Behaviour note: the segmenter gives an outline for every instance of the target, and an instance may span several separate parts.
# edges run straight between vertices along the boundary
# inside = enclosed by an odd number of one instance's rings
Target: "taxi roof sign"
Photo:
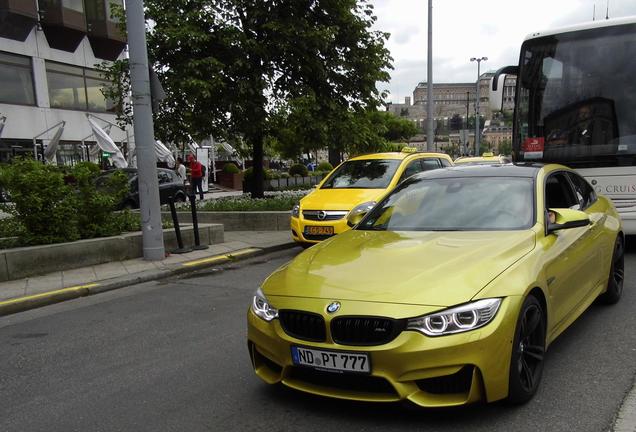
[[[406,153],[413,153],[417,152],[417,148],[413,147],[410,147],[406,146],[402,148],[401,152]]]

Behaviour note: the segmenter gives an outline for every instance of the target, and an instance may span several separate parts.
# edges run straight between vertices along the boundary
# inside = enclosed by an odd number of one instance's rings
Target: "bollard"
[[[170,196],[168,199],[176,237],[178,246],[178,249],[170,251],[171,253],[180,254],[186,253],[192,251],[192,249],[184,247],[182,238],[177,214],[174,201],[174,197]]]
[[[194,250],[202,250],[210,248],[208,245],[201,245],[200,242],[197,213],[196,206],[195,202],[196,200],[195,194],[189,195],[191,207],[192,221],[193,225],[194,237],[194,241],[195,243],[193,247]]]

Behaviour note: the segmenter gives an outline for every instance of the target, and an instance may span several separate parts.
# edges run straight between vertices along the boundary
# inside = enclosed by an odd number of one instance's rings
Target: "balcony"
[[[0,37],[7,38],[24,42],[37,22],[37,9],[36,0],[0,0]]]
[[[108,60],[116,60],[124,49],[126,44],[126,38],[120,29],[119,24],[119,20],[116,14],[117,8],[123,8],[122,0],[85,0],[86,12],[86,16],[88,27],[88,37],[94,53],[96,57]]]
[[[40,8],[41,24],[49,45],[53,48],[71,52],[75,51],[87,32],[87,27],[83,0],[40,0],[39,3]]]

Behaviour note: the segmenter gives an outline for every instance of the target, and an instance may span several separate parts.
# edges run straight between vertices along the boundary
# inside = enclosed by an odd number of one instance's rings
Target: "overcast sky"
[[[443,83],[476,82],[477,64],[468,60],[472,57],[488,57],[488,61],[480,63],[482,72],[517,63],[521,44],[527,34],[539,30],[591,21],[596,3],[596,19],[605,19],[607,0],[433,0],[433,82]],[[403,102],[405,96],[410,96],[418,82],[427,81],[427,44],[428,0],[372,0],[378,20],[374,28],[391,34],[387,46],[394,60],[391,82],[378,84],[379,89],[391,91],[390,101]],[[609,15],[612,19],[636,14],[636,0],[609,0]]]

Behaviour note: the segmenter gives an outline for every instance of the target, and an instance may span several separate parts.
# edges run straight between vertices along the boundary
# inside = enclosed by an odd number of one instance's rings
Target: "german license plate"
[[[293,364],[298,365],[307,366],[335,371],[348,372],[369,373],[371,370],[369,356],[367,353],[360,353],[336,351],[331,351],[303,348],[304,347],[291,346]]]
[[[306,226],[304,232],[305,234],[312,235],[333,235],[334,233],[334,227],[332,226]]]

